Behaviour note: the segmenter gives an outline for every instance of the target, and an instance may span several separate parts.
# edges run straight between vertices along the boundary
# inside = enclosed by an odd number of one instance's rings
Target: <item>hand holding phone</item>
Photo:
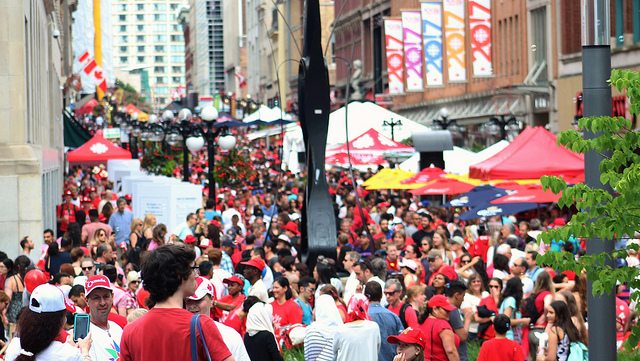
[[[89,333],[90,323],[90,314],[83,314],[77,313],[74,318],[74,330],[73,339],[76,343],[80,339],[86,338]]]

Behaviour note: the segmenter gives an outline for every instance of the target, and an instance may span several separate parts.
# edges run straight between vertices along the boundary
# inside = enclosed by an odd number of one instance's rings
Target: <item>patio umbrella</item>
[[[402,170],[398,168],[394,169],[384,168],[379,172],[375,175],[370,178],[361,185],[367,189],[371,189],[368,187],[376,187],[376,189],[392,189],[387,187],[390,183],[403,180],[415,174]],[[382,186],[384,188],[377,188]]]
[[[467,220],[485,217],[490,217],[498,215],[509,215],[536,208],[538,207],[538,203],[516,203],[494,204],[487,202],[459,215],[459,220]]]
[[[532,185],[530,186],[522,187],[518,188],[515,192],[499,198],[492,200],[491,203],[494,204],[522,203],[524,202],[547,203],[557,202],[560,197],[561,197],[562,193],[558,194],[553,194],[550,190],[544,191],[543,190],[541,185]]]
[[[352,155],[351,157],[345,152],[340,152],[326,157],[324,161],[328,164],[341,165],[349,165],[349,159],[351,159],[351,165],[376,165],[384,163],[384,161],[381,157],[370,162],[364,162],[357,158]]]
[[[419,188],[436,179],[447,173],[443,170],[435,166],[431,166],[421,170],[420,172],[400,182],[403,186],[402,189],[414,189]]]
[[[450,178],[446,178],[442,177],[435,180],[420,188],[409,191],[415,195],[447,195],[464,193],[469,191],[475,187],[474,185],[454,179]]]
[[[509,192],[505,189],[498,188],[490,185],[481,185],[475,187],[470,191],[451,201],[442,205],[441,207],[474,207],[487,202],[491,201],[509,194]]]

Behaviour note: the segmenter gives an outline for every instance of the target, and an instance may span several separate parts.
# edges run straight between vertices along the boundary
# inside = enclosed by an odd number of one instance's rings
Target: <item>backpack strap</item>
[[[399,317],[405,329],[409,326],[408,325],[406,321],[406,317],[405,315],[406,309],[411,305],[406,302],[403,302],[399,312]]]
[[[191,357],[192,361],[198,361],[197,348],[197,342],[196,327],[200,334],[200,338],[203,344],[206,355],[208,361],[211,361],[210,353],[209,352],[208,347],[204,338],[200,321],[200,315],[193,315],[190,324],[191,353]]]

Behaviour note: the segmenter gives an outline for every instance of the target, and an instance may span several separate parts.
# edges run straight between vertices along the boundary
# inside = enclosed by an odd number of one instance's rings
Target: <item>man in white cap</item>
[[[210,281],[206,277],[200,276],[196,278],[196,289],[195,293],[186,299],[186,309],[194,315],[201,314],[209,318],[213,301],[212,298],[214,290]],[[244,361],[250,361],[242,338],[238,332],[232,328],[216,321],[214,321],[220,333],[225,344],[228,348],[235,360]]]
[[[123,330],[117,323],[109,320],[109,314],[113,306],[113,286],[107,277],[103,275],[98,275],[88,278],[85,284],[87,302],[90,312],[90,318],[91,322],[90,327],[93,342],[90,351],[92,361],[97,361],[117,359],[120,348],[120,343]]]

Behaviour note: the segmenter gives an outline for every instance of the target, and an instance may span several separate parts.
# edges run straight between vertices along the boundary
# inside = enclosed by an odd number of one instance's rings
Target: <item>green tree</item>
[[[595,139],[587,140],[576,130],[569,130],[561,133],[558,137],[558,144],[579,153],[595,151],[605,156],[599,165],[600,179],[603,184],[608,184],[620,195],[614,196],[604,190],[592,188],[583,183],[568,187],[565,181],[558,177],[542,176],[541,181],[545,189],[550,189],[555,193],[564,192],[558,202],[559,207],[567,207],[575,205],[579,212],[573,215],[570,222],[564,227],[546,232],[541,235],[543,241],[548,244],[553,240],[568,240],[571,235],[578,238],[601,239],[610,242],[627,235],[633,237],[635,231],[640,229],[640,196],[640,151],[639,147],[640,135],[632,130],[632,121],[623,117],[591,117],[579,119],[579,128],[599,135]],[[632,290],[640,290],[639,268],[633,267],[625,267],[614,269],[604,264],[605,259],[627,258],[627,249],[621,249],[609,254],[582,256],[577,262],[570,252],[551,252],[539,257],[538,261],[563,270],[571,270],[578,274],[586,269],[588,280],[593,281],[593,293],[609,293],[615,290],[616,282],[627,283]],[[609,83],[620,91],[626,90],[626,94],[630,101],[629,111],[633,115],[637,115],[640,104],[640,74],[627,70],[613,70]],[[629,348],[638,344],[640,328],[636,327],[627,344]],[[631,299],[637,301],[640,297],[640,292],[632,291]],[[629,246],[629,249],[639,250],[637,246]]]

